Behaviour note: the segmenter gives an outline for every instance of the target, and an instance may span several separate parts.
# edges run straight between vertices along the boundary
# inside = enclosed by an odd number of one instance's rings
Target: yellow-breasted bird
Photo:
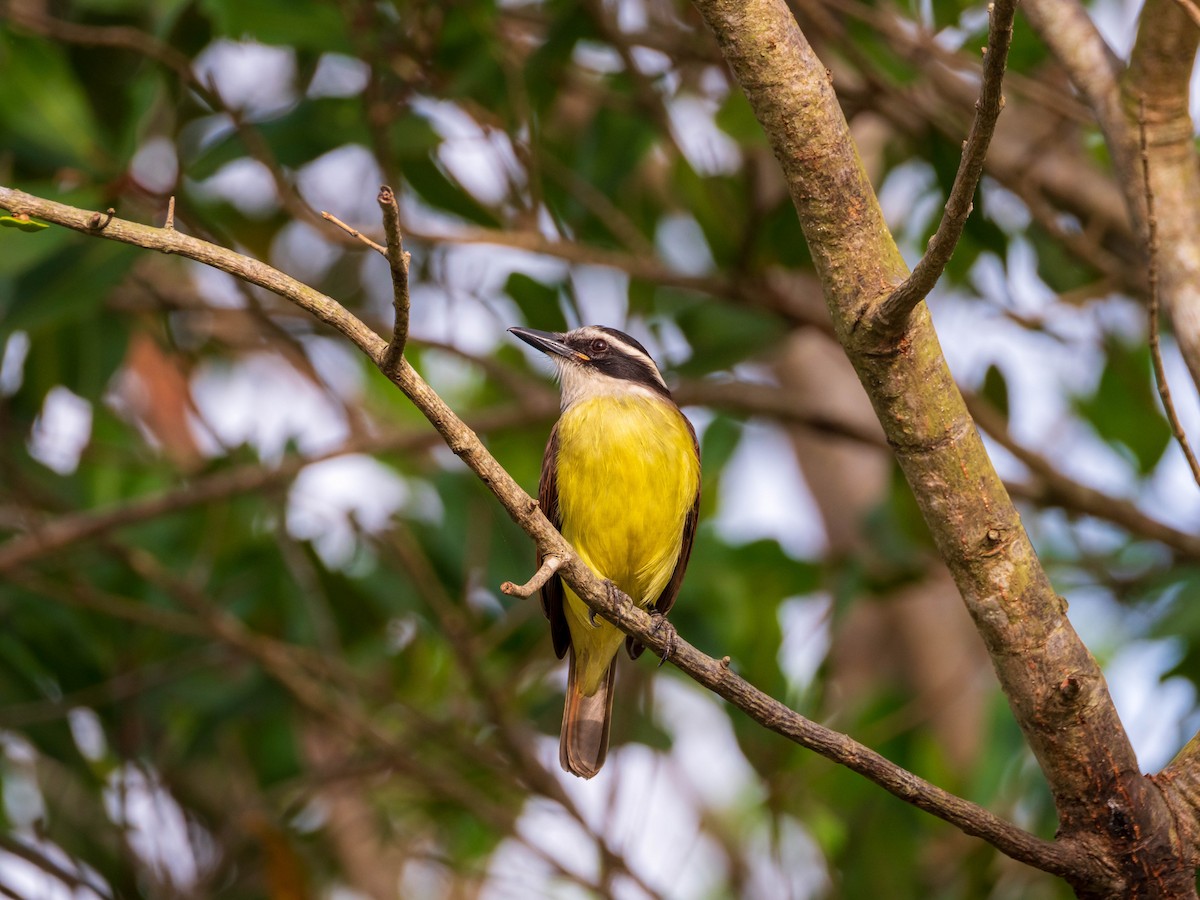
[[[553,359],[561,386],[561,414],[549,437],[538,490],[540,507],[596,574],[612,582],[639,606],[666,615],[678,595],[694,541],[700,501],[700,460],[695,431],[674,401],[654,361],[639,342],[616,329],[588,325],[562,334],[515,327],[508,330]],[[585,603],[556,576],[542,588],[542,607],[549,620],[554,648],[560,658],[569,653],[569,675],[560,741],[560,761],[564,769],[584,778],[594,777],[603,764],[608,749],[616,654],[623,640],[633,659],[645,649],[608,622],[593,617]]]

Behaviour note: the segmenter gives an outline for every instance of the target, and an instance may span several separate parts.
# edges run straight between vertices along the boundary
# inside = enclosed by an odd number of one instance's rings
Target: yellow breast
[[[563,413],[558,429],[559,448],[557,474],[562,532],[593,570],[614,583],[642,607],[657,599],[670,578],[681,548],[683,526],[699,487],[699,464],[687,424],[675,406],[649,396],[601,396],[575,403]]]

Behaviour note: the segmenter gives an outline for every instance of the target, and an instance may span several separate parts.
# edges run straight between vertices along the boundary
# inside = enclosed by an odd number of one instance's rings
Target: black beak
[[[508,331],[535,348],[547,354],[552,354],[578,361],[584,361],[589,358],[570,347],[563,341],[564,334],[542,331],[520,327],[510,327]]]

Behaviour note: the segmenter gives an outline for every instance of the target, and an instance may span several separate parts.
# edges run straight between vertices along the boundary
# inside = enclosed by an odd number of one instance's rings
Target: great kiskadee
[[[655,363],[640,342],[615,329],[589,325],[562,334],[515,327],[508,330],[554,360],[561,387],[561,415],[551,433],[543,460],[538,499],[542,510],[593,571],[628,595],[637,606],[665,615],[677,598],[693,544],[699,510],[700,488],[699,450],[694,429],[675,403]],[[560,740],[560,762],[564,769],[586,779],[596,775],[603,763],[608,749],[616,655],[623,640],[632,659],[641,654],[643,646],[607,622],[596,618],[574,592],[555,576],[542,588],[542,602],[558,658],[569,654],[568,684]]]

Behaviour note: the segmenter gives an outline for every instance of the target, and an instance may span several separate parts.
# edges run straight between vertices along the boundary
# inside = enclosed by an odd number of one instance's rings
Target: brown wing
[[[570,643],[570,634],[564,612],[564,590],[562,580],[556,574],[541,589],[541,600],[544,612],[550,623],[553,646],[557,657],[561,659],[565,655]],[[558,439],[557,422],[551,432],[544,456],[539,483],[538,502],[543,512],[555,527],[561,531],[561,519],[558,506],[557,471]],[[538,568],[542,565],[543,555],[539,553],[537,559]]]
[[[685,519],[683,530],[681,550],[671,577],[665,588],[653,605],[654,609],[662,615],[666,615],[672,607],[679,593],[693,547],[700,510],[701,490],[698,485],[694,502]],[[630,658],[637,659],[645,649],[643,645],[632,637],[626,637],[626,648]],[[700,454],[698,441],[693,427],[685,415],[684,420],[691,435],[695,452],[698,459]]]

